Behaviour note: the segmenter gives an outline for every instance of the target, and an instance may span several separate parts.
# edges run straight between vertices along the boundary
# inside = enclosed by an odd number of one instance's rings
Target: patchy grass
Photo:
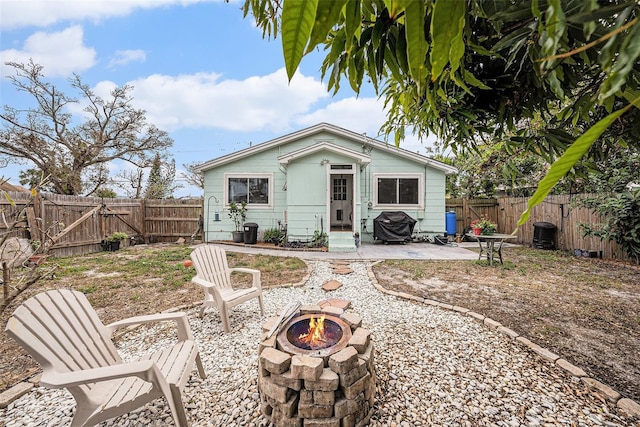
[[[562,251],[548,251],[523,248],[504,248],[505,264],[491,267],[484,261],[441,261],[389,260],[375,266],[374,271],[379,282],[384,287],[464,307],[492,318],[583,368],[588,374],[613,387],[628,397],[640,400],[640,358],[637,353],[640,346],[640,267],[619,262],[576,257]]]
[[[192,249],[187,245],[142,245],[122,249],[116,252],[103,252],[90,255],[48,259],[50,263],[55,262],[60,267],[53,278],[41,281],[28,290],[6,310],[2,318],[2,325],[6,324],[7,319],[17,306],[29,297],[44,290],[59,288],[75,289],[85,294],[105,324],[121,319],[137,315],[155,313],[174,307],[190,304],[196,304],[202,302],[202,290],[190,282],[195,273],[195,268],[183,266],[183,261],[188,260]],[[228,252],[229,266],[260,269],[263,287],[267,288],[299,282],[307,273],[307,265],[298,258],[281,258],[272,256],[243,254]],[[12,340],[3,331],[0,337],[0,345],[3,350],[0,360],[0,391],[35,373],[39,366]],[[252,276],[245,274],[234,275],[232,279],[240,286],[250,283]]]

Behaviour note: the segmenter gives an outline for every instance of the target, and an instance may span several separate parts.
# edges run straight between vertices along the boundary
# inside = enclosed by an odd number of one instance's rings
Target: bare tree
[[[76,75],[69,79],[71,87],[79,92],[84,110],[83,122],[75,125],[80,120],[69,112],[68,106],[81,101],[68,96],[53,85],[44,81],[42,71],[43,67],[31,61],[27,64],[10,62],[6,64],[16,69],[16,75],[8,77],[16,88],[33,96],[38,107],[24,110],[5,105],[0,117],[5,127],[0,130],[0,158],[12,161],[30,161],[45,175],[50,176],[49,185],[59,194],[75,195],[82,194],[89,195],[108,181],[107,162],[120,159],[139,167],[147,167],[156,154],[164,155],[173,142],[167,133],[146,122],[146,111],[132,107],[131,86],[118,87],[112,90],[109,99],[104,99],[97,95]]]
[[[41,266],[39,262],[30,262],[28,258],[38,255],[47,258],[50,247],[56,242],[56,236],[51,234],[61,224],[56,224],[50,230],[38,229],[39,233],[42,237],[42,241],[34,240],[19,239],[14,235],[24,226],[28,210],[33,204],[34,199],[37,195],[40,186],[36,186],[31,192],[30,197],[24,205],[12,215],[6,215],[2,212],[5,229],[0,236],[0,265],[2,272],[2,298],[0,302],[0,314],[23,292],[42,279],[54,273],[58,269],[57,265],[46,264]],[[2,190],[2,195],[9,201],[12,208],[16,207],[11,198],[6,192]],[[32,228],[38,225],[32,223]],[[42,180],[41,184],[46,183]]]
[[[196,170],[202,163],[198,162],[191,162],[193,163],[183,164],[183,167],[188,171],[181,174],[184,179],[191,185],[195,186],[201,189],[204,189],[204,174]]]
[[[128,198],[141,198],[143,193],[144,175],[144,170],[141,168],[137,168],[134,170],[126,170],[119,173],[116,177],[119,182],[120,180],[122,185],[118,186],[126,193]]]

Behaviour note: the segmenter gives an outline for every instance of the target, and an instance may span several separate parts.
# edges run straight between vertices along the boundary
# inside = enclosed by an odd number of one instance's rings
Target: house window
[[[270,174],[245,174],[241,175],[226,175],[226,203],[234,202],[239,203],[244,202],[249,205],[264,206],[270,205],[272,197],[272,185],[273,179]]]
[[[418,207],[422,206],[423,182],[422,175],[406,174],[396,175],[384,174],[380,174],[375,176],[376,188],[376,205],[383,206],[397,206]]]
[[[347,200],[347,178],[334,178],[333,183],[333,201]]]

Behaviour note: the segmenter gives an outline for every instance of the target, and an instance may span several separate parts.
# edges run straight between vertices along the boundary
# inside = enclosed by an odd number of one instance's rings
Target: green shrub
[[[279,229],[277,228],[272,228],[270,229],[266,229],[263,233],[263,241],[267,243],[278,243],[280,242],[282,238],[284,233]]]
[[[640,189],[635,191],[622,193],[609,197],[585,199],[581,204],[592,209],[605,218],[605,222],[600,224],[591,224],[579,223],[583,236],[597,236],[604,240],[614,241],[623,253],[640,265]]]

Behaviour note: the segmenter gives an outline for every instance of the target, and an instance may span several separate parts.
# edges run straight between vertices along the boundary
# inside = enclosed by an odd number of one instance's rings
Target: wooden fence
[[[23,230],[13,234],[19,237],[28,237],[35,240],[44,241],[44,232],[49,236],[60,236],[49,252],[54,256],[64,256],[97,252],[101,250],[101,240],[114,232],[124,232],[132,238],[122,244],[126,245],[136,243],[174,242],[180,238],[188,239],[198,230],[198,223],[203,211],[203,199],[180,199],[158,200],[134,199],[106,199],[90,197],[67,196],[51,194],[39,194],[33,201],[32,208],[27,210],[27,216],[22,224],[29,227],[29,231]],[[7,222],[0,222],[0,234],[6,229],[7,224],[14,220],[31,198],[29,193],[9,192],[8,195],[15,204],[13,207],[6,198],[0,198],[0,211]]]
[[[100,243],[105,237],[116,231],[124,232],[135,240],[126,241],[124,245],[139,242],[153,243],[158,242],[174,242],[180,238],[188,239],[198,230],[198,223],[203,212],[203,199],[179,199],[157,200],[135,199],[103,199],[99,198],[42,194],[35,198],[23,225],[30,224],[31,231],[13,233],[21,237],[44,240],[39,233],[43,231],[53,236],[65,231],[50,251],[53,256],[64,256],[97,252],[102,250]],[[579,223],[597,224],[603,220],[589,209],[575,207],[575,199],[586,196],[559,195],[547,197],[542,204],[533,209],[530,219],[516,231],[518,244],[532,245],[535,222],[547,222],[556,225],[556,245],[557,249],[573,251],[577,249],[596,252],[607,258],[624,258],[619,252],[616,245],[593,237],[581,237]],[[473,219],[484,217],[497,222],[499,232],[510,233],[516,229],[516,224],[527,205],[528,198],[498,198],[494,199],[446,199],[446,210],[456,212],[457,233],[461,235]],[[6,198],[0,197],[0,234],[6,229],[6,224],[12,221],[31,198],[29,193],[9,192],[9,196],[16,203],[13,207]]]
[[[587,251],[596,251],[597,255],[607,258],[615,258],[626,259],[619,251],[616,244],[606,241],[602,241],[596,237],[582,237],[579,223],[598,224],[605,220],[589,209],[576,207],[576,201],[581,198],[590,197],[594,195],[557,195],[547,197],[542,203],[534,208],[528,221],[520,227],[516,225],[522,213],[527,207],[528,198],[506,198],[465,200],[467,199],[446,199],[447,211],[452,211],[456,213],[457,227],[457,233],[462,233],[472,220],[483,216],[497,223],[499,232],[510,233],[515,230],[518,237],[517,242],[524,245],[532,245],[534,234],[534,224],[538,222],[545,222],[553,224],[557,227],[555,231],[556,238],[555,243],[557,249],[572,251],[578,250]]]

